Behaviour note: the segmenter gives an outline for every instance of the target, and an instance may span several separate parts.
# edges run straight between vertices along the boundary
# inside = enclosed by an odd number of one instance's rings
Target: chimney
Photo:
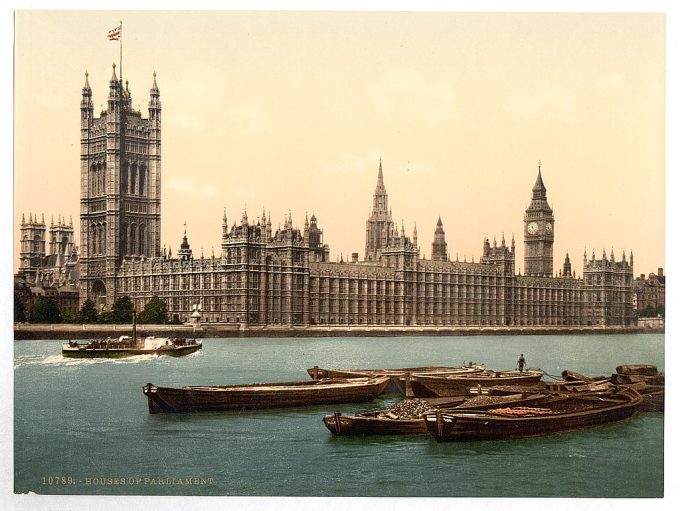
[[[664,276],[663,272],[663,268],[659,267],[661,268],[658,268],[657,276],[663,277]]]
[[[353,264],[358,262],[358,258],[359,254],[355,252],[351,254]]]

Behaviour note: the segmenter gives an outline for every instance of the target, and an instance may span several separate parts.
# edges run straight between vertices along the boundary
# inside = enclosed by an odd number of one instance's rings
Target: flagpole
[[[119,47],[119,53],[120,51],[119,57],[120,73],[121,89],[122,87],[123,81],[123,77],[122,56],[122,19],[120,22],[120,26]]]

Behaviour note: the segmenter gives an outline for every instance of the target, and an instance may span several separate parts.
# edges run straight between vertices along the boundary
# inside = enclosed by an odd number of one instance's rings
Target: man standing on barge
[[[521,354],[518,360],[517,364],[519,372],[523,372],[524,368],[526,364],[526,361],[523,354]]]

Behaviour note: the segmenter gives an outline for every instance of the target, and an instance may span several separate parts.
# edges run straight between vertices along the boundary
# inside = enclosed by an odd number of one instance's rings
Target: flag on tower
[[[117,27],[109,31],[107,35],[107,38],[112,41],[115,41],[120,39],[122,31],[122,24]]]

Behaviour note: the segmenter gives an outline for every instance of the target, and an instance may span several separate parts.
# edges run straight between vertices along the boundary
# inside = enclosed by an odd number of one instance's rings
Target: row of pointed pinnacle
[[[546,190],[541,174],[541,168],[542,164],[539,159],[538,166],[538,175],[533,191],[545,196]],[[383,179],[382,164],[382,158],[380,157],[379,165],[378,182],[376,189],[376,193],[386,193]],[[258,220],[257,226],[271,228],[271,213],[267,216],[263,207],[261,220]],[[285,224],[285,228],[292,228],[293,223],[291,211],[288,209],[288,216],[284,214]],[[436,225],[435,234],[439,234],[444,235],[443,224],[440,214]],[[399,236],[404,237],[405,233],[404,223],[402,219],[401,224],[401,232],[399,233],[395,224],[394,233],[395,237]],[[228,227],[226,210],[225,206],[223,216],[223,234],[226,234]],[[248,224],[247,207],[244,207],[242,215],[242,224]],[[413,233],[414,245],[417,245],[417,226],[414,221],[414,229]],[[511,251],[514,252],[516,243],[513,231],[511,241]],[[501,248],[506,247],[504,231],[501,236]],[[307,212],[305,214],[305,229],[309,229],[309,220]],[[610,262],[615,262],[614,252],[612,247],[610,258]],[[490,245],[489,238],[485,234],[484,239],[484,245]],[[570,263],[569,253],[567,249],[565,259],[565,263]],[[496,237],[494,234],[493,243],[493,249],[498,247]],[[184,227],[184,241],[187,241],[186,224],[185,220]],[[584,248],[584,264],[587,260],[587,249]],[[603,251],[602,260],[607,260],[606,251],[604,248]],[[630,252],[630,262],[632,265],[634,256],[632,250]],[[626,261],[625,249],[622,254],[622,261]],[[592,257],[592,261],[595,261],[595,253],[593,248]],[[312,221],[316,220],[314,213],[312,213]],[[466,255],[464,255],[464,262],[468,261]],[[459,257],[456,253],[456,261],[459,261]],[[214,247],[212,247],[213,256],[214,258]],[[232,228],[236,227],[235,221]],[[474,255],[471,260],[474,262]],[[342,259],[342,255],[338,256]]]
[[[25,217],[25,216],[22,212],[22,216],[21,225],[23,226],[30,225],[38,227],[45,227],[44,213],[41,214],[41,219],[39,222],[37,214],[29,213],[29,218],[27,223]],[[68,223],[67,225],[66,220],[65,216],[62,220],[61,215],[58,215],[58,219],[56,225],[58,227],[73,227],[72,217],[70,215]],[[55,226],[53,215],[50,222],[50,227]]]
[[[541,159],[538,162],[538,174],[536,182],[533,189],[534,196],[539,195],[545,197],[546,189],[542,180],[541,170],[542,166]],[[376,189],[376,193],[385,192],[382,168],[382,156],[380,156],[379,163],[378,183]],[[263,208],[262,220],[257,222],[259,226],[271,228],[271,214],[265,219],[265,213]],[[83,91],[91,91],[89,83],[89,74],[86,70],[85,75],[85,83],[83,87]],[[405,236],[404,223],[402,219],[401,224],[401,232],[399,233],[395,224],[394,236]],[[435,232],[443,234],[443,224],[439,215]],[[115,83],[119,81],[116,74],[116,63],[112,64],[113,72],[110,82]],[[158,88],[156,78],[156,73],[154,70],[153,77],[152,93],[158,93]],[[288,216],[285,220],[285,228],[292,228],[292,217],[289,209]],[[417,245],[417,226],[414,221],[413,240],[415,245]],[[247,223],[248,219],[246,209],[244,207],[242,218],[242,223]],[[225,209],[223,219],[223,228],[227,229],[226,222],[227,218]],[[309,228],[309,221],[306,212],[305,219],[305,228]],[[505,247],[505,237],[503,232],[502,235],[501,247]],[[514,252],[515,242],[514,232],[512,235],[512,249]],[[615,261],[614,253],[612,248],[610,258],[611,262]],[[587,250],[584,248],[584,261],[587,261]],[[489,239],[485,234],[484,243],[489,245]],[[605,248],[603,249],[603,260],[607,260]],[[496,237],[494,235],[493,248],[497,247]],[[630,254],[630,262],[633,263],[633,253],[631,249]],[[569,254],[567,250],[565,261],[569,261]],[[33,223],[32,215],[29,215],[29,223]],[[625,250],[622,256],[622,260],[626,261]],[[184,239],[186,240],[186,223],[185,221]],[[22,214],[22,225],[25,225],[25,220]],[[594,248],[591,260],[595,260]],[[62,225],[60,216],[57,225]],[[68,226],[72,226],[72,222],[70,219]],[[129,90],[127,86],[128,82],[126,81],[126,90]],[[389,212],[391,218],[391,207]],[[42,222],[44,225],[44,214]],[[313,214],[311,219],[315,219]],[[455,259],[458,260],[458,254]]]

